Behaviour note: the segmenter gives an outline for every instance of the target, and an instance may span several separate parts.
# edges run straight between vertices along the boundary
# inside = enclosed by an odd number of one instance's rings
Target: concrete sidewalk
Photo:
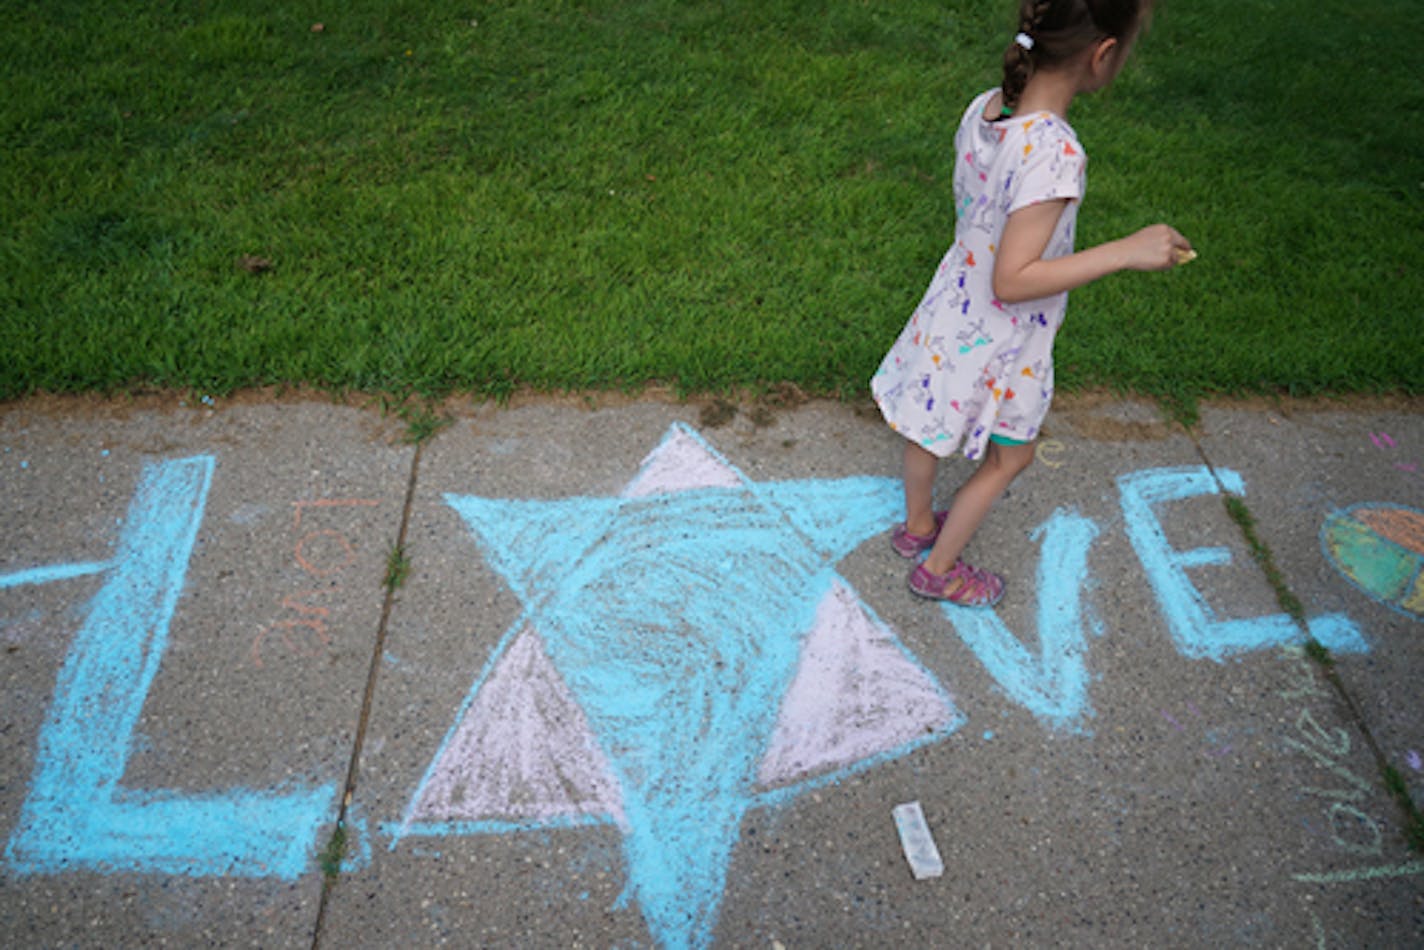
[[[1163,423],[1150,405],[1078,398],[1055,409],[1038,457],[973,542],[969,558],[1005,572],[1010,594],[993,612],[945,608],[912,598],[887,533],[900,514],[899,443],[871,408],[819,403],[719,407],[597,397],[465,409],[417,450],[396,418],[320,401],[169,407],[54,401],[13,404],[0,411],[0,494],[6,543],[0,554],[0,836],[0,942],[7,946],[515,947],[1402,946],[1424,943],[1424,855],[1407,847],[1404,815],[1383,784],[1381,758],[1424,804],[1424,415],[1409,406],[1338,409],[1207,408],[1194,435]],[[1225,497],[1237,494],[1336,673],[1311,660]],[[920,801],[945,869],[939,878],[913,878],[890,812]],[[944,467],[944,496],[970,471],[962,459]]]

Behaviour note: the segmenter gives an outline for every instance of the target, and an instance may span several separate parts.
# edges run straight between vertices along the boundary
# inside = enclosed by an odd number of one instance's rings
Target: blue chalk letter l
[[[294,878],[302,874],[335,793],[334,785],[283,793],[234,790],[221,794],[187,795],[169,790],[134,790],[121,787],[134,729],[161,660],[210,487],[214,462],[206,455],[148,466],[130,505],[116,558],[103,567],[107,579],[92,601],[57,680],[54,699],[40,733],[30,792],[5,855],[10,867],[19,874],[54,873],[77,869]]]

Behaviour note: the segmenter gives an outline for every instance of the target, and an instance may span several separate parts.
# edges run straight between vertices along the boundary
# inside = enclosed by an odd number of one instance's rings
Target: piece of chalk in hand
[[[1187,263],[1196,259],[1198,255],[1196,251],[1192,249],[1178,249],[1176,252],[1176,262],[1178,265]]]

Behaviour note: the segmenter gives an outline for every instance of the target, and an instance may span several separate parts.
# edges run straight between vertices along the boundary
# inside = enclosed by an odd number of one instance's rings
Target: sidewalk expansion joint
[[[1215,480],[1229,517],[1236,523],[1251,554],[1274,593],[1279,605],[1301,631],[1305,640],[1304,652],[1315,664],[1331,687],[1338,704],[1345,716],[1360,732],[1373,758],[1386,792],[1400,810],[1406,842],[1414,851],[1424,853],[1424,820],[1397,768],[1391,764],[1379,744],[1358,704],[1340,676],[1330,651],[1311,634],[1301,601],[1291,590],[1270,549],[1257,533],[1255,519],[1243,499],[1229,491],[1194,432],[1184,426],[1184,430],[1193,443],[1199,456]]]
[[[313,932],[312,949],[319,950],[330,898],[339,875],[340,866],[348,840],[347,821],[359,775],[359,768],[384,652],[384,645],[399,583],[393,583],[388,569],[381,612],[375,639],[335,828],[329,843],[321,858],[324,879]],[[396,538],[393,550],[403,561],[409,522],[416,490],[423,445],[423,441],[416,441]]]

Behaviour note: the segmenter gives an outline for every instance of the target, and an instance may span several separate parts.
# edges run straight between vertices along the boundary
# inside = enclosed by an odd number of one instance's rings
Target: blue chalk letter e
[[[1226,491],[1243,496],[1245,484],[1238,473],[1227,469],[1212,471],[1205,467],[1147,469],[1118,477],[1118,484],[1126,531],[1153,588],[1178,651],[1185,657],[1222,660],[1227,656],[1301,641],[1304,636],[1290,616],[1283,613],[1247,619],[1219,620],[1186,573],[1189,568],[1228,564],[1232,557],[1226,548],[1199,548],[1180,552],[1170,546],[1154,508],[1158,505],[1218,492],[1217,477]],[[1328,648],[1343,652],[1368,652],[1368,646],[1357,626],[1344,614],[1330,614],[1308,620],[1311,635]]]
[[[30,791],[5,855],[11,869],[21,874],[54,873],[79,869],[209,875],[297,878],[304,870],[335,792],[333,785],[284,793],[232,790],[222,794],[188,795],[170,790],[137,790],[120,787],[140,711],[160,664],[209,491],[215,461],[208,455],[151,465],[145,469],[131,504],[114,561],[73,571],[27,572],[30,583],[102,570],[107,579],[90,604],[57,680],[53,702],[40,732]]]

